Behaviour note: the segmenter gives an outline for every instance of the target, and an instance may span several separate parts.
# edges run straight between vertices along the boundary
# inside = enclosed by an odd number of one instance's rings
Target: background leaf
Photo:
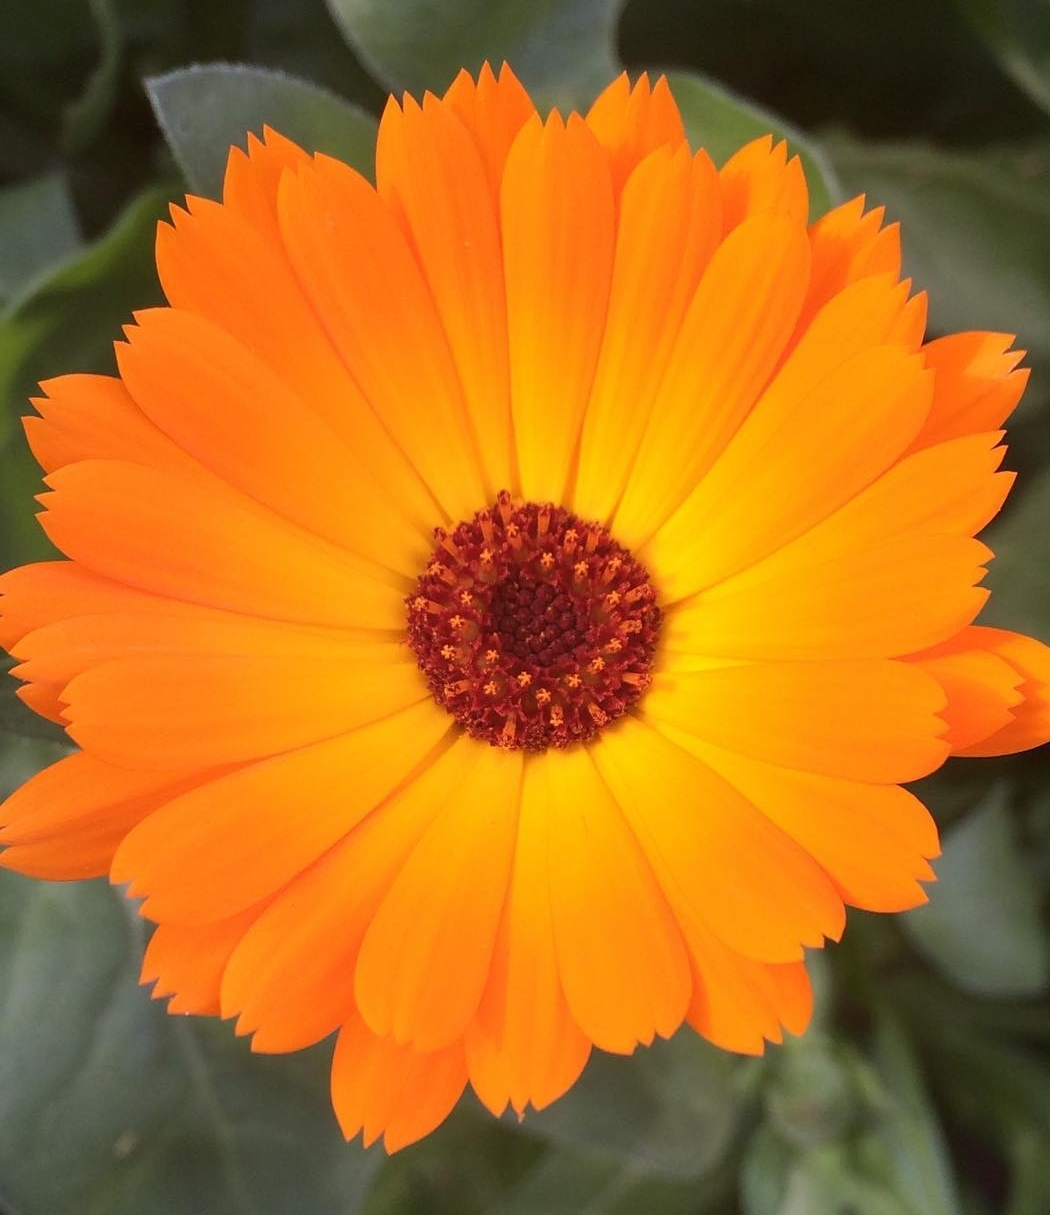
[[[266,123],[310,151],[321,151],[342,159],[370,177],[373,169],[375,126],[373,118],[327,90],[284,74],[246,66],[221,64],[187,68],[147,80],[147,89],[162,130],[192,192],[219,198],[230,146],[245,146],[247,132],[261,133]]]
[[[1050,5],[1044,0],[957,0],[961,8],[998,58],[1004,69],[1037,103],[1050,113]]]
[[[486,60],[496,69],[505,59],[542,102],[551,105],[590,101],[619,69],[615,46],[616,25],[624,0],[444,0],[439,5],[427,0],[328,0],[329,7],[348,39],[377,78],[392,91],[408,90],[419,96],[426,89],[442,93],[462,67],[475,73]]]
[[[63,174],[55,172],[36,178],[31,178],[0,190],[0,306],[26,290],[34,279],[56,264],[71,257],[80,247],[81,237],[68,184]]]
[[[1040,994],[1050,982],[1050,945],[1044,933],[1034,875],[1026,864],[1007,807],[1005,788],[1001,786],[943,836],[943,854],[937,862],[938,881],[929,889],[929,903],[902,915],[898,921],[910,939],[946,978],[963,990],[1003,997]]]
[[[0,1023],[0,1197],[26,1215],[246,1215],[286,1215],[292,1211],[358,1212],[382,1157],[343,1143],[330,1110],[327,1093],[328,1048],[273,1059],[253,1056],[228,1025],[168,1015],[136,983],[143,937],[142,924],[118,894],[102,883],[46,884],[7,875],[0,882]]]

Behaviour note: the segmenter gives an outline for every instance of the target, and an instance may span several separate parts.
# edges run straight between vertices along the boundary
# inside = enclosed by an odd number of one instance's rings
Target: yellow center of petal
[[[587,741],[630,709],[650,683],[661,617],[650,575],[600,524],[584,521],[554,504],[519,503],[502,491],[495,504],[449,532],[437,528],[435,549],[408,602],[408,640],[436,700],[473,736],[494,745],[538,751]]]

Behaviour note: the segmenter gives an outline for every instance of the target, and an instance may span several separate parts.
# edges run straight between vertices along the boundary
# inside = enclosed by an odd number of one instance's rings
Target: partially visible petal
[[[764,136],[745,145],[727,161],[720,171],[723,197],[723,230],[727,233],[749,218],[759,215],[778,215],[798,225],[806,222],[809,204],[808,191],[801,163],[797,155],[788,159],[786,141],[775,143],[772,136]]]
[[[586,122],[609,155],[614,192],[619,195],[632,172],[651,152],[664,147],[674,150],[685,142],[685,133],[682,119],[665,77],[660,76],[651,87],[648,74],[643,72],[632,86],[625,72],[602,91],[587,113]]]
[[[1050,647],[1031,637],[999,629],[980,627],[968,631],[968,637],[977,650],[991,654],[1009,663],[1021,679],[1019,690],[1022,700],[1010,709],[1012,720],[993,733],[967,747],[961,747],[957,753],[970,756],[987,756],[1011,754],[1039,746],[1050,740]]]
[[[115,767],[80,752],[66,757],[39,772],[8,797],[0,807],[0,866],[54,881],[103,876],[108,870],[114,854],[127,833],[158,807],[209,775],[189,776],[184,772],[134,772]]]
[[[1015,339],[1012,335],[988,332],[963,332],[936,339],[922,348],[926,363],[935,373],[934,395],[928,420],[914,445],[925,446],[969,434],[998,430],[1016,407],[1029,378],[1029,370],[1016,368],[1025,352],[1011,348]]]
[[[247,135],[247,153],[236,147],[230,150],[223,185],[223,205],[231,212],[247,221],[269,241],[279,236],[276,212],[280,179],[286,171],[294,170],[308,163],[310,155],[296,144],[268,126],[264,126],[261,141],[253,132]]]
[[[382,1135],[386,1149],[391,1153],[411,1144],[435,1129],[451,1112],[466,1086],[467,1074],[461,1040],[437,1051],[423,1052],[374,1034],[359,1016],[354,1015],[342,1027],[336,1045],[331,1074],[332,1103],[343,1134],[349,1140],[361,1132],[366,1148]]]
[[[171,470],[192,477],[206,475],[200,465],[142,413],[120,379],[103,375],[69,374],[40,384],[47,396],[31,400],[40,415],[23,419],[30,448],[46,474],[81,460],[106,459],[130,461]]]
[[[504,168],[510,149],[522,127],[536,112],[534,103],[507,63],[502,64],[497,78],[487,63],[482,66],[476,82],[468,71],[461,71],[445,94],[443,100],[465,126],[481,154],[494,198],[498,201]]]
[[[948,702],[941,713],[948,727],[945,737],[955,754],[986,739],[1014,720],[1014,710],[1024,699],[1022,687],[1026,677],[1004,658],[994,652],[993,631],[972,625],[940,645],[908,657],[907,661],[913,663],[938,681]]]
[[[251,907],[226,919],[202,925],[161,924],[157,926],[145,951],[140,978],[142,984],[154,984],[152,995],[155,999],[170,997],[167,1008],[170,1013],[218,1015],[220,1011],[219,994],[223,973],[230,956],[248,928],[259,915],[259,907]]]
[[[807,298],[802,311],[802,324],[806,323],[824,304],[849,285],[870,276],[889,275],[896,281],[901,274],[901,249],[898,223],[883,226],[884,208],[880,207],[865,211],[865,197],[860,195],[832,209],[815,221],[809,230],[812,253],[812,271]]]
[[[767,1041],[781,1043],[784,1028],[798,1035],[809,1022],[812,1008],[812,992],[803,962],[775,963],[758,962],[730,950],[715,936],[698,929],[695,933],[693,997],[687,1015],[687,1023],[702,1036],[721,1048],[745,1054],[762,1055]]]

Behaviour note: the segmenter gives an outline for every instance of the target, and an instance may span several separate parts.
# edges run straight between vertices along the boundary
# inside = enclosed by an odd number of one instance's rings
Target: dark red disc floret
[[[502,491],[493,505],[449,532],[436,528],[436,548],[408,603],[408,641],[436,699],[472,736],[500,746],[537,751],[587,741],[630,709],[650,683],[661,615],[647,570],[599,524],[585,521],[553,504],[520,503]]]

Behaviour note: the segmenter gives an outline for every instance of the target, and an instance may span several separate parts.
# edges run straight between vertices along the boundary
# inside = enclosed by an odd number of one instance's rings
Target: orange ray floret
[[[921,904],[940,847],[932,817],[903,784],[936,770],[948,755],[1007,755],[1050,739],[1050,649],[1030,637],[976,624],[989,549],[976,538],[1009,492],[1001,429],[1027,379],[1010,336],[976,332],[925,340],[925,298],[901,278],[898,229],[857,198],[810,222],[803,166],[770,137],[751,142],[720,167],[689,146],[667,81],[617,79],[584,115],[541,115],[511,70],[485,68],[436,96],[390,100],[379,127],[376,183],[267,129],[231,153],[221,202],[191,197],[158,230],[156,262],[169,306],[139,314],[116,352],[120,376],[70,375],[46,382],[25,429],[47,477],[42,525],[65,556],[0,575],[0,640],[15,658],[24,702],[64,726],[79,750],[31,779],[0,807],[0,866],[53,880],[110,874],[156,923],[141,974],[173,1011],[224,1016],[262,1052],[296,1051],[336,1034],[331,1099],[343,1133],[396,1150],[436,1128],[469,1084],[493,1114],[547,1107],[576,1082],[594,1048],[625,1055],[686,1025],[726,1050],[752,1054],[805,1029],[813,1005],[804,952],[841,936],[847,905],[888,913]]]

